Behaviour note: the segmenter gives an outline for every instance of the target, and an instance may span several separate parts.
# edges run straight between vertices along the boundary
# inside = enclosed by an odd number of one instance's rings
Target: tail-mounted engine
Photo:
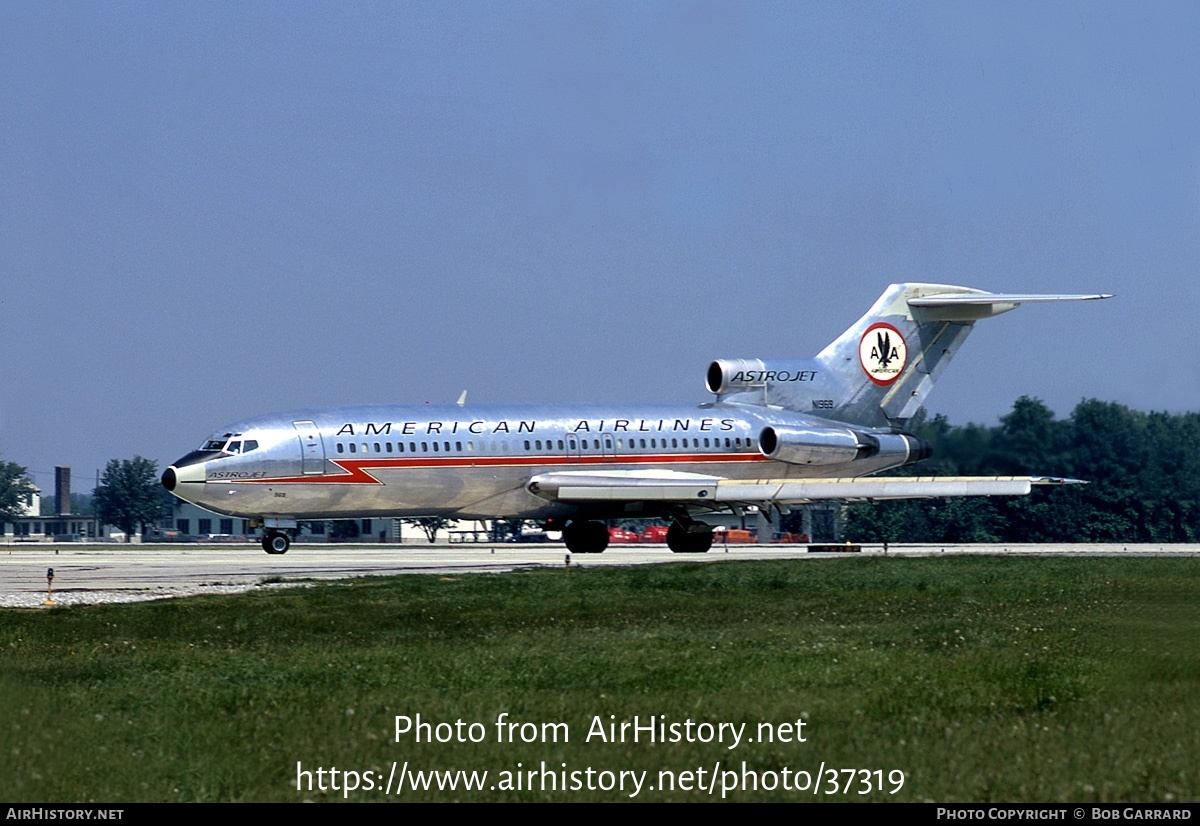
[[[818,374],[814,360],[719,359],[710,364],[706,374],[706,386],[708,391],[719,396],[776,385],[798,384],[813,382]]]
[[[888,466],[900,466],[928,458],[932,454],[931,446],[923,440],[907,434],[872,434],[855,431],[848,428],[810,428],[793,426],[776,425],[763,428],[758,439],[761,453],[769,458],[791,464],[804,465],[836,465],[876,457],[887,460]]]

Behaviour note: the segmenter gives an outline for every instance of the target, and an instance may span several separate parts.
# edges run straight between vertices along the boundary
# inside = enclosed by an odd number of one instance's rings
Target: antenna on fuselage
[[[468,391],[464,389],[458,398],[456,402],[457,406],[464,407],[466,402],[467,396]]]

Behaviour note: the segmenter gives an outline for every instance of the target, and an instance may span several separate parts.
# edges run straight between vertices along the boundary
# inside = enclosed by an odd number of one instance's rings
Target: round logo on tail
[[[868,327],[860,341],[859,350],[860,363],[864,371],[873,383],[882,386],[890,385],[900,376],[907,362],[907,349],[905,341],[899,330],[892,325],[884,322],[877,322]]]

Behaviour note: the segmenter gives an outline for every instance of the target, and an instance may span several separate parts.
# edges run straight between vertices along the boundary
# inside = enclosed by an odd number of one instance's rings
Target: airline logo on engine
[[[869,326],[860,341],[859,350],[860,363],[864,371],[874,384],[884,386],[892,384],[902,373],[907,362],[907,348],[904,338],[897,328],[885,322],[878,322]]]

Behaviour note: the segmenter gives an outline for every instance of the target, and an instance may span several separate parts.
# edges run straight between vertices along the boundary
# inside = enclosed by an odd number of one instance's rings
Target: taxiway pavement
[[[47,597],[47,569],[54,568],[53,599],[58,606],[126,602],[245,591],[267,587],[282,587],[315,580],[332,580],[377,575],[497,573],[532,567],[565,567],[568,553],[562,544],[530,545],[294,544],[286,555],[273,556],[263,553],[257,544],[187,545],[144,545],[20,544],[0,545],[0,607],[40,607]],[[735,560],[832,558],[859,556],[845,553],[808,553],[806,546],[750,545],[715,546],[708,554],[677,555],[660,545],[614,545],[602,554],[570,554],[571,567],[585,567]],[[969,554],[1139,555],[1200,556],[1200,545],[910,545],[890,546],[886,553],[901,556]],[[862,547],[862,555],[878,555],[886,552],[880,544]]]

